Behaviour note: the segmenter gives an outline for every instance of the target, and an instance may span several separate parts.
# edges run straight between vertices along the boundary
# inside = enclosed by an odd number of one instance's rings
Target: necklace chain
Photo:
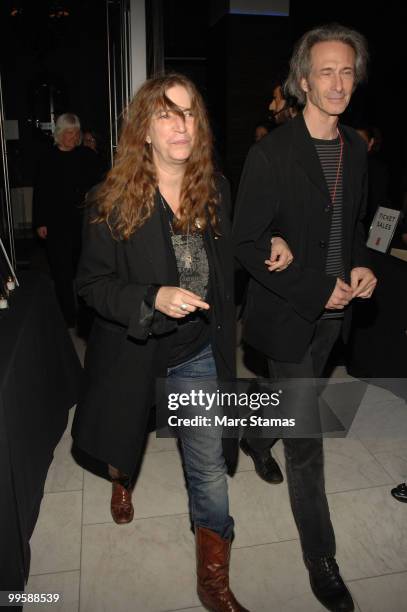
[[[188,220],[186,239],[186,245],[184,251],[185,252],[181,255],[181,259],[184,265],[185,269],[192,269],[192,257],[189,246],[189,232],[190,226]],[[172,224],[167,207],[163,198],[162,194],[159,192],[160,199],[167,216],[170,230],[172,237],[175,237],[175,233]]]

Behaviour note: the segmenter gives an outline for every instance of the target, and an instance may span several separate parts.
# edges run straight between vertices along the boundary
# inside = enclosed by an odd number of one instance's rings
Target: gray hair
[[[303,35],[296,44],[290,62],[290,69],[288,77],[284,85],[284,92],[297,98],[300,104],[306,104],[306,96],[301,86],[301,79],[308,79],[311,69],[311,51],[314,45],[320,42],[326,42],[335,41],[344,43],[352,47],[355,53],[355,78],[354,87],[367,78],[367,71],[368,53],[367,42],[364,36],[357,31],[336,23],[333,23],[314,28]]]
[[[81,126],[80,121],[77,115],[70,113],[64,113],[59,116],[57,120],[55,126],[54,135],[54,140],[57,145],[59,142],[59,138],[62,132],[67,129],[77,128],[81,131]],[[82,140],[82,134],[80,134],[80,143]]]

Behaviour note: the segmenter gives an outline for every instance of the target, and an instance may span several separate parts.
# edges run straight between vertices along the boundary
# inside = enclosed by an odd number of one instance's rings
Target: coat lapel
[[[293,139],[294,155],[297,162],[302,168],[313,185],[319,190],[326,200],[330,201],[330,196],[327,185],[315,146],[309,133],[301,112],[292,120],[293,134]]]
[[[351,241],[350,231],[352,226],[352,220],[355,203],[355,186],[354,184],[355,178],[352,166],[352,149],[348,138],[345,132],[341,131],[344,143],[343,158],[343,207],[342,211],[343,219],[342,225],[344,249],[346,249],[345,245],[349,245]],[[344,250],[344,257],[348,255]]]
[[[155,197],[153,213],[146,223],[134,234],[131,240],[136,241],[141,245],[146,264],[150,264],[153,273],[151,283],[161,285],[178,286],[178,273],[174,254],[169,233],[168,219],[160,201],[158,191]]]

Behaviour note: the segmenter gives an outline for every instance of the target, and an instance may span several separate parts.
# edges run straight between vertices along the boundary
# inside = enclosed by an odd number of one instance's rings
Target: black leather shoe
[[[311,588],[315,596],[323,606],[332,612],[354,612],[354,604],[350,593],[343,581],[340,575],[338,565],[333,557],[321,557],[313,559],[305,558],[305,564],[309,572]]]
[[[406,483],[402,483],[396,487],[391,490],[391,493],[393,497],[397,500],[401,502],[407,503],[407,485]]]
[[[262,450],[253,449],[248,443],[246,439],[243,438],[240,442],[240,447],[244,453],[253,459],[255,470],[259,477],[265,481],[272,484],[280,484],[283,480],[283,475],[278,464],[272,456],[269,448]]]

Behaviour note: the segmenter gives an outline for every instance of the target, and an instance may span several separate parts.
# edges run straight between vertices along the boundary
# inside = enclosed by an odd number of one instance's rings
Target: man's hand
[[[370,298],[375,288],[377,283],[377,279],[373,273],[369,268],[361,267],[356,267],[351,270],[351,276],[352,298]]]
[[[325,306],[325,309],[332,310],[344,309],[345,306],[348,305],[352,298],[352,288],[346,283],[339,278],[337,278],[336,284],[334,289],[328,301]]]
[[[179,287],[163,286],[157,292],[155,303],[155,308],[161,312],[173,318],[180,319],[199,309],[207,310],[211,307],[197,295],[190,291]]]
[[[277,272],[281,271],[285,269],[291,264],[293,260],[293,256],[291,251],[288,245],[285,240],[280,237],[273,237],[271,240],[271,251],[270,258],[264,261],[267,267],[270,272],[277,271]]]
[[[45,226],[41,226],[36,229],[38,237],[42,239],[46,239],[47,237],[47,227]]]

